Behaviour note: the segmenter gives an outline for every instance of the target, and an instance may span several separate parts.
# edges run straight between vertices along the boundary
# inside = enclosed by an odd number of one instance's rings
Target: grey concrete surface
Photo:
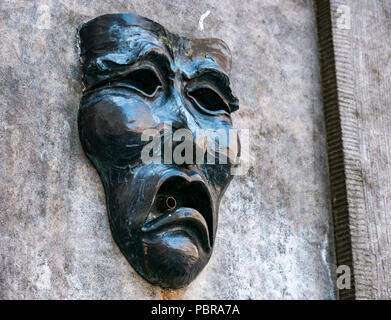
[[[52,1],[2,0],[0,4],[0,232],[0,299],[161,299],[335,299],[333,276],[333,248],[326,164],[326,157],[315,22],[312,2],[307,0],[221,1],[169,1],[165,0],[115,1]],[[233,58],[232,84],[241,102],[241,109],[234,119],[236,127],[250,128],[252,166],[246,176],[236,177],[227,191],[220,211],[218,232],[212,260],[195,281],[186,288],[175,291],[164,291],[147,283],[132,270],[112,239],[107,219],[104,195],[100,179],[82,151],[77,132],[76,117],[82,90],[76,45],[76,29],[79,24],[101,14],[114,12],[134,12],[158,21],[172,31],[191,36],[221,38],[231,47]],[[200,30],[199,19],[208,9],[210,13],[204,21],[204,31]]]
[[[349,221],[356,299],[391,299],[391,257],[390,253],[391,233],[391,224],[389,216],[391,209],[391,115],[390,109],[391,99],[390,87],[391,61],[390,41],[391,33],[391,2],[387,0],[372,1],[368,0],[332,0],[334,46],[338,50],[336,59],[337,87],[341,93],[338,100],[342,127],[344,167],[347,184],[347,201],[349,205]]]
[[[348,1],[351,11],[352,52],[355,78],[355,92],[357,101],[358,123],[360,138],[360,151],[363,179],[365,205],[364,222],[369,239],[367,251],[353,252],[357,261],[365,258],[368,262],[368,273],[366,278],[365,273],[360,275],[363,284],[357,291],[357,297],[371,299],[391,299],[391,256],[390,252],[391,234],[391,224],[389,216],[391,209],[391,115],[390,109],[391,101],[391,83],[390,79],[391,71],[391,53],[390,48],[391,26],[391,2],[386,0],[374,1],[365,0],[360,2]],[[359,235],[358,241],[362,241],[365,235]]]

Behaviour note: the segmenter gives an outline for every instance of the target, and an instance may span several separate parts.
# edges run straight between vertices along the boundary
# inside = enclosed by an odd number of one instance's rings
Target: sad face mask
[[[171,33],[157,23],[134,14],[109,14],[97,18],[82,25],[79,30],[79,40],[84,89],[78,116],[79,133],[83,149],[98,171],[104,187],[110,225],[113,237],[126,258],[136,271],[149,282],[165,287],[176,288],[184,286],[193,280],[206,265],[211,255],[216,233],[219,203],[232,178],[231,173],[232,161],[210,164],[205,162],[164,163],[145,163],[141,157],[143,149],[149,142],[142,138],[144,131],[151,129],[160,129],[163,124],[169,124],[174,132],[185,128],[193,134],[195,149],[201,150],[201,158],[206,157],[208,149],[195,137],[198,130],[218,130],[228,133],[232,127],[231,113],[238,109],[238,101],[232,93],[229,85],[230,55],[227,45],[219,39],[189,39]],[[174,147],[180,142],[173,142]]]

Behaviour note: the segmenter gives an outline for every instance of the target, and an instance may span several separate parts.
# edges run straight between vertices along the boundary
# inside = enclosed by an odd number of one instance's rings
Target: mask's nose
[[[186,105],[186,103],[180,92],[176,89],[174,89],[171,96],[170,107],[172,114],[170,118],[171,119],[170,124],[172,129],[173,139],[173,145],[174,157],[175,155],[175,148],[182,143],[185,138],[187,143],[191,143],[193,152],[192,161],[192,165],[204,158],[207,143],[206,138],[202,132],[202,128],[197,121],[195,117],[189,110]],[[185,154],[184,158],[189,159]]]
[[[171,107],[174,114],[172,120],[172,127],[178,129],[184,128],[188,129],[193,132],[199,128],[199,126],[196,121],[194,117],[191,113],[187,108],[184,99],[181,94],[177,89],[172,90],[171,102]]]

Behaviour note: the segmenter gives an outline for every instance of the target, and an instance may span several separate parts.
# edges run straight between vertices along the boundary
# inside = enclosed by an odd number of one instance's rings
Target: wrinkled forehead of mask
[[[229,75],[231,67],[231,56],[228,46],[221,40],[212,38],[204,39],[192,39],[179,36],[170,32],[158,23],[135,14],[129,13],[125,14],[107,14],[94,19],[82,25],[79,29],[79,40],[81,63],[84,76],[83,81],[87,89],[93,86],[96,82],[108,77],[110,72],[115,72],[116,68],[125,65],[131,65],[144,56],[150,54],[164,58],[167,68],[174,69],[179,65],[183,68],[182,72],[186,73],[186,67],[194,69],[198,64],[204,68],[211,68],[220,70],[224,74]]]

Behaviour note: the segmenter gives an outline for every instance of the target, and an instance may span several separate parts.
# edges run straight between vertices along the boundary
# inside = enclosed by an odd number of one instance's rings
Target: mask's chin
[[[177,288],[184,286],[192,281],[206,265],[211,255],[213,243],[214,217],[213,201],[208,189],[201,176],[195,172],[183,172],[173,167],[162,165],[146,165],[136,170],[130,184],[126,182],[115,185],[106,186],[110,220],[113,236],[127,259],[137,272],[150,282],[164,287]]]

